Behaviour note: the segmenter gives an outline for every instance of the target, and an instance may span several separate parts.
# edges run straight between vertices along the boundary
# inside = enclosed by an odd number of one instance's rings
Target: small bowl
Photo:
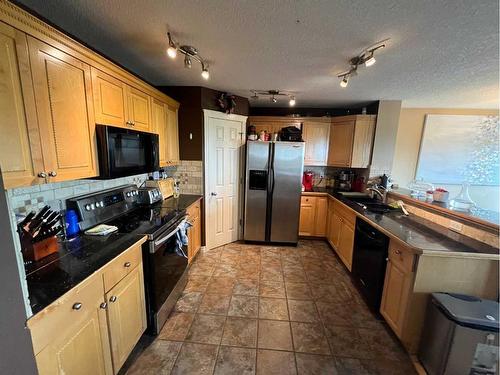
[[[446,192],[434,191],[433,196],[433,200],[437,202],[442,202],[444,203],[448,201],[449,199],[449,192]]]

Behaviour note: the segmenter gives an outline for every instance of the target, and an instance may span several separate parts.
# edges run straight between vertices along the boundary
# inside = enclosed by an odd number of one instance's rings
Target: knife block
[[[20,240],[24,261],[30,260],[31,261],[37,261],[45,257],[58,251],[59,247],[57,237],[56,235],[37,242],[33,242],[33,238],[30,233],[26,231],[19,227]]]

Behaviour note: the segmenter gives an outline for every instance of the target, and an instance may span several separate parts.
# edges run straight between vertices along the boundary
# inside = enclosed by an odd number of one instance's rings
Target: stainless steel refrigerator
[[[246,178],[244,240],[249,241],[257,241],[296,244],[298,240],[301,190],[304,158],[304,142],[268,142],[254,141],[246,144]]]

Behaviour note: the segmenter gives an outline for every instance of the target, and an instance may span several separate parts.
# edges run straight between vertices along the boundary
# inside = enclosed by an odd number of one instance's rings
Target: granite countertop
[[[33,262],[25,265],[30,303],[33,315],[40,311],[64,294],[133,245],[146,237],[141,235],[113,233],[105,236],[88,236],[83,234],[69,241],[59,241],[59,251],[37,262]]]
[[[339,200],[353,210],[359,218],[360,217],[389,236],[397,239],[403,242],[413,250],[418,253],[432,255],[441,255],[445,254],[464,255],[499,259],[499,249],[493,247],[471,238],[455,232],[415,215],[405,216],[399,209],[383,214],[376,214],[364,209],[353,201],[343,196],[333,189],[325,188],[316,188],[311,192],[302,192],[306,195],[328,195]]]
[[[177,198],[172,197],[168,198],[162,202],[162,207],[183,210],[181,209],[186,209],[194,203],[199,200],[203,198],[204,197],[200,195],[182,194]]]

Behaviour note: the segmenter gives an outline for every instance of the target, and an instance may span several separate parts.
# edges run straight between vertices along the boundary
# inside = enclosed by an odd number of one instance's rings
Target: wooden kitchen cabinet
[[[160,166],[166,166],[168,158],[167,155],[168,151],[167,130],[167,105],[161,102],[156,99],[153,99],[152,104],[152,117],[153,131],[159,135],[159,160]]]
[[[38,173],[43,172],[44,170],[35,106],[29,61],[27,40],[25,34],[3,23],[0,23],[0,113],[2,113],[2,120],[0,124],[0,164],[5,188],[8,189],[13,187],[43,182],[44,178],[38,177]]]
[[[328,159],[329,140],[330,134],[330,119],[325,120],[320,119],[316,120],[308,120],[303,122],[303,139],[305,143],[305,156],[304,165],[319,166],[326,166]]]
[[[167,165],[178,165],[180,160],[179,155],[179,141],[178,118],[178,108],[168,105],[166,110],[167,116],[167,129],[166,133],[167,143]]]
[[[44,165],[44,170],[50,177],[51,182],[61,181],[92,177],[97,175],[97,165],[95,145],[95,126],[91,85],[90,66],[59,50],[32,37],[28,37],[28,42],[38,120]]]
[[[273,116],[250,116],[247,121],[248,125],[254,125],[258,136],[262,130],[272,134],[280,132],[282,128],[290,126],[294,126],[300,129],[302,126],[302,119],[295,119],[287,117]]]
[[[95,118],[97,123],[102,124],[128,128],[140,131],[152,131],[152,99],[150,95],[129,85],[114,77],[103,72],[96,68],[92,68],[92,82],[94,93]]]
[[[404,325],[408,306],[409,298],[412,292],[414,276],[413,270],[414,258],[413,253],[401,247],[396,245],[391,240],[385,277],[384,286],[380,309],[381,314],[398,337],[403,338]]]
[[[375,129],[375,124],[376,116],[372,115],[354,115],[350,116],[333,117],[330,129],[330,134],[328,152],[327,165],[339,167],[366,168],[370,165]]]
[[[188,219],[192,226],[188,231],[188,262],[191,263],[200,249],[201,247],[201,236],[202,232],[201,217],[201,201],[199,200],[194,203],[187,209]]]
[[[106,310],[102,307],[104,303],[102,280],[98,274],[94,274],[78,286],[74,288],[44,310],[28,320],[28,327],[31,332],[37,368],[40,375],[67,374],[113,374],[106,314]]]
[[[116,373],[121,367],[145,330],[147,325],[146,318],[144,288],[144,280],[142,266],[134,269],[105,295],[108,305],[107,311],[111,346],[111,352],[113,364]]]
[[[41,311],[28,320],[27,325],[30,330],[39,374],[86,374],[116,374],[119,370],[146,328],[146,314],[142,260],[142,247],[143,239],[124,252]]]
[[[328,201],[327,197],[303,196],[301,198],[300,218],[299,225],[299,236],[326,237],[327,225]]]
[[[352,262],[354,241],[356,216],[350,209],[336,200],[331,200],[330,203],[328,215],[328,226],[329,226],[327,239],[349,271],[352,269]]]
[[[340,216],[340,221],[341,223],[339,236],[337,249],[337,253],[349,271],[352,271],[353,246],[354,244],[354,226],[348,221],[344,218]]]

